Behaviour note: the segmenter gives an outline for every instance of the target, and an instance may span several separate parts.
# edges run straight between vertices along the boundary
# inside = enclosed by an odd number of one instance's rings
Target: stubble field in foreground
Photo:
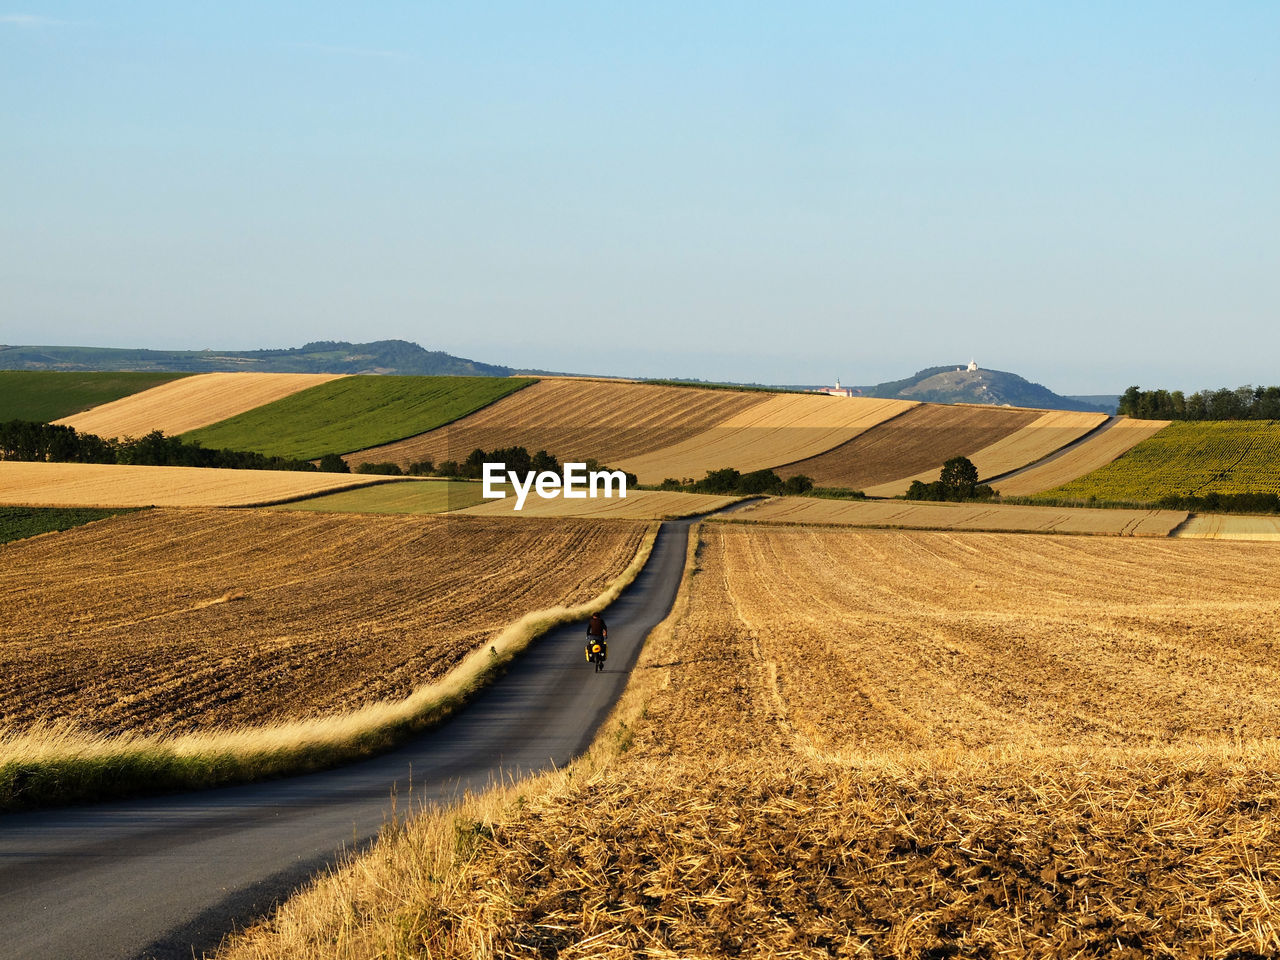
[[[1280,953],[1280,748],[1277,602],[1269,577],[1273,547],[1255,544],[931,533],[874,533],[704,524],[703,545],[675,624],[650,640],[613,736],[614,758],[509,791],[502,803],[470,807],[466,819],[426,818],[389,836],[378,849],[296,901],[226,955],[236,958],[417,956],[696,957],[1217,957],[1254,960]]]
[[[252,511],[179,511],[151,510],[0,548],[0,573],[6,585],[6,614],[0,625],[0,724],[18,730],[39,719],[67,721],[100,732],[170,733],[315,716],[406,695],[416,686],[438,679],[486,638],[523,614],[558,604],[582,602],[596,595],[630,563],[646,529],[645,523],[360,516]]]

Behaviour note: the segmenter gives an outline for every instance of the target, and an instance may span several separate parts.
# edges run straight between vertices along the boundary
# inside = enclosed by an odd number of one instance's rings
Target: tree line
[[[203,448],[198,442],[187,442],[155,430],[140,438],[104,439],[93,434],[81,433],[68,426],[33,421],[11,420],[0,424],[0,460],[69,463],[93,463],[158,466],[175,466],[270,470],[315,471],[317,467],[309,462],[245,451]]]
[[[1242,386],[1235,389],[1225,388],[1195,392],[1188,396],[1177,390],[1170,391],[1162,389],[1144,390],[1135,385],[1128,388],[1120,398],[1117,413],[1140,419],[1197,420],[1280,420],[1280,386]]]

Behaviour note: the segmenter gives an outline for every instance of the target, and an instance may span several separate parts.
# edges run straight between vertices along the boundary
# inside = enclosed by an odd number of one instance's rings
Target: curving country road
[[[561,627],[540,639],[499,679],[449,722],[396,751],[333,771],[258,784],[81,808],[0,816],[0,958],[125,960],[129,958],[190,959],[216,947],[225,933],[258,917],[345,850],[368,843],[391,814],[393,793],[420,801],[449,799],[515,773],[526,774],[565,764],[585,749],[622,691],[647,634],[670,610],[682,575],[690,521],[664,522],[644,570],[608,611],[610,656],[606,673],[596,675],[582,657],[582,626]]]

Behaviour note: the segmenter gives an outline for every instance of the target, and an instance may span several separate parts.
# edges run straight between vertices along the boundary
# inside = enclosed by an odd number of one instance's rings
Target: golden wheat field
[[[700,479],[707,471],[731,466],[743,472],[779,466],[811,457],[845,443],[871,428],[916,406],[915,402],[889,399],[844,398],[813,394],[778,394],[727,419],[708,430],[667,447],[609,464],[636,474],[640,483],[660,483],[667,477]]]
[[[136,506],[198,507],[259,505],[386,482],[386,478],[326,473],[121,465],[0,461],[0,505],[129,507]]]
[[[784,478],[799,474],[807,475],[819,486],[859,489],[871,485],[888,482],[929,469],[937,470],[950,457],[970,454],[1008,436],[1038,419],[1041,412],[997,407],[922,403],[825,453],[787,465],[777,471]]]
[[[531,453],[543,448],[563,462],[592,458],[612,466],[621,459],[669,445],[696,434],[733,415],[767,401],[769,393],[715,390],[613,381],[546,378],[446,427],[400,441],[346,455],[351,463],[391,461],[403,466],[420,461],[464,460],[475,448],[490,450],[522,445]]]
[[[368,855],[320,883],[218,955],[224,960],[408,957],[629,957],[1110,958],[1180,957],[1255,960],[1280,954],[1280,785],[1279,620],[1267,545],[932,533],[881,533],[708,524],[673,617],[650,638],[622,705],[593,754],[571,769],[396,828]]]
[[[1184,510],[1067,508],[989,503],[957,503],[890,500],[883,501],[835,500],[798,497],[777,497],[747,506],[733,514],[734,521],[799,524],[828,524],[870,527],[1009,532],[1029,532],[1150,537],[1166,537],[1189,516]]]
[[[256,511],[150,510],[12,544],[0,549],[0,575],[5,583],[5,616],[0,623],[0,724],[15,729],[54,716],[94,731],[167,733],[323,715],[405,696],[417,686],[441,677],[464,656],[510,622],[534,610],[594,598],[629,564],[648,526],[636,523],[401,516],[364,516]]]
[[[1152,420],[1137,420],[1126,417],[1119,417],[1098,432],[1086,438],[1083,442],[1058,456],[1002,479],[996,484],[999,493],[1009,496],[1024,496],[1053,488],[1097,470],[1116,459],[1140,442],[1152,436],[1169,425],[1170,421]]]
[[[1259,541],[1280,541],[1280,517],[1270,516],[1252,516],[1195,514],[1174,533],[1178,538]]]
[[[544,500],[531,491],[520,511],[515,510],[516,497],[509,490],[506,498],[483,501],[480,505],[457,511],[461,514],[479,516],[537,517],[582,517],[596,519],[661,519],[685,517],[718,510],[736,501],[737,497],[667,491],[629,490],[626,497],[575,499],[556,498]]]
[[[215,372],[186,377],[90,409],[54,422],[72,427],[81,432],[108,438],[129,436],[137,438],[158,429],[171,436],[212,424],[308,388],[339,378],[340,374],[312,374]]]
[[[983,481],[1034,463],[1082,437],[1108,420],[1107,414],[1067,411],[1049,411],[1021,429],[973,453],[969,458],[977,468]],[[913,480],[928,482],[937,480],[939,471],[935,468],[891,482],[866,487],[864,492],[874,497],[891,497],[903,495]]]

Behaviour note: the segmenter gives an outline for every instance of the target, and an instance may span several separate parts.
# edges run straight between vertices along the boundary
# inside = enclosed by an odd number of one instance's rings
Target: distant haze
[[[1280,180],[1280,4],[1246,0],[1228,5],[1155,3],[785,4],[209,4],[38,2],[0,13],[0,179],[0,342],[225,350],[290,347],[314,340],[410,339],[434,350],[510,367],[774,383],[880,383],[947,359],[1011,371],[1065,394],[1115,393],[1132,384],[1189,390],[1280,380]]]

